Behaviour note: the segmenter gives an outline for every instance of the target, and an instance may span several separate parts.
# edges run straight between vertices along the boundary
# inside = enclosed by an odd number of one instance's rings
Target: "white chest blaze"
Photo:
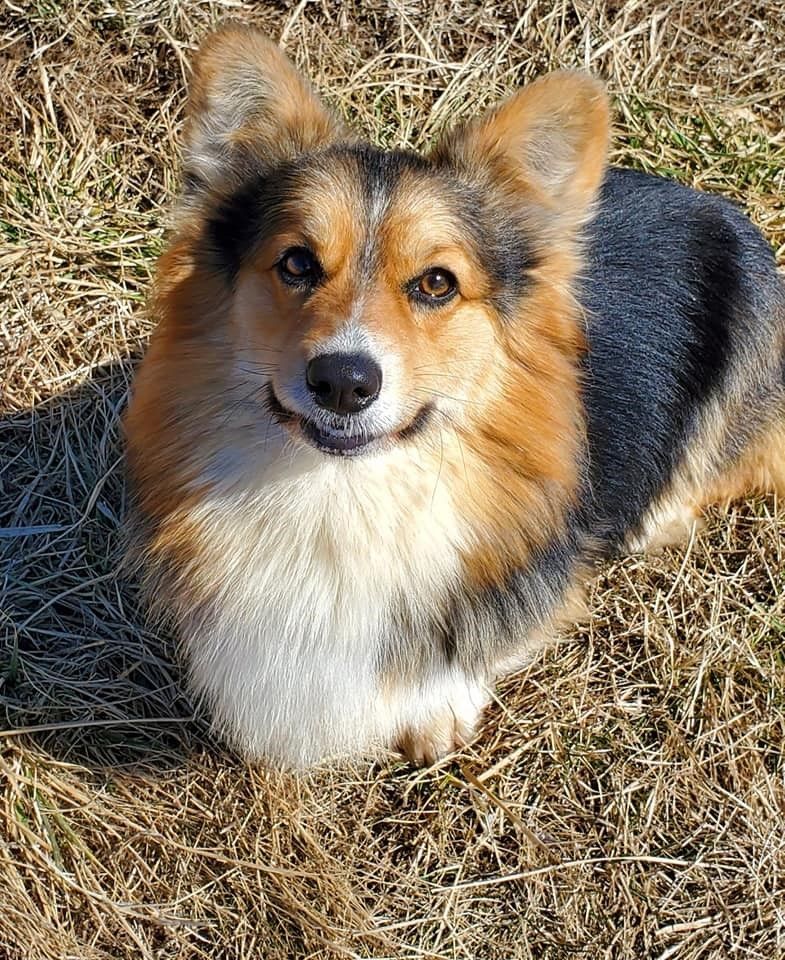
[[[218,484],[194,514],[201,531],[205,584],[219,585],[206,616],[181,615],[181,636],[188,655],[193,685],[211,705],[217,726],[246,753],[268,755],[296,765],[361,750],[389,741],[403,723],[427,713],[431,699],[444,700],[455,680],[450,672],[429,678],[408,694],[380,687],[378,672],[382,642],[388,637],[391,612],[405,604],[409,619],[424,621],[460,576],[461,529],[444,478],[418,463],[416,455],[400,448],[386,455],[355,462],[332,460],[298,449],[290,459],[286,451],[254,477],[232,485]],[[434,643],[433,638],[423,634],[420,643]]]

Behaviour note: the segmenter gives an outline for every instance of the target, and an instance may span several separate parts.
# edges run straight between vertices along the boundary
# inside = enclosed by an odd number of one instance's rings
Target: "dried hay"
[[[142,305],[175,183],[176,142],[188,53],[209,25],[225,14],[254,21],[276,34],[343,114],[382,144],[424,145],[442,128],[551,66],[584,64],[607,78],[617,101],[617,159],[732,196],[759,222],[785,261],[785,1],[674,2],[356,2],[247,3],[240,0],[139,0],[123,4],[8,0],[0,24],[0,291],[0,707],[0,956],[14,960],[347,957],[522,958],[785,958],[785,573],[781,504],[741,503],[683,551],[622,561],[603,570],[592,591],[593,619],[502,688],[479,741],[456,760],[422,772],[394,762],[299,779],[244,765],[214,744],[179,689],[168,641],[144,626],[133,586],[117,576],[117,546],[124,501],[117,421],[132,366],[150,330]]]

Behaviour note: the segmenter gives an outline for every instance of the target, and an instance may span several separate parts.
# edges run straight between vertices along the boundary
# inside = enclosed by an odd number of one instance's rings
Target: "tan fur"
[[[493,416],[484,422],[476,421],[463,437],[465,445],[493,468],[482,473],[479,484],[461,504],[469,515],[482,503],[482,525],[487,537],[483,546],[465,555],[468,578],[478,587],[503,580],[508,572],[524,563],[532,547],[541,543],[557,529],[577,486],[578,449],[582,439],[576,362],[583,347],[581,314],[571,292],[571,281],[581,262],[561,228],[550,239],[547,258],[533,276],[537,284],[527,303],[527,324],[517,326],[502,338],[507,359],[503,388],[493,397]],[[609,107],[602,85],[580,72],[562,71],[536,81],[481,118],[449,134],[433,154],[477,173],[481,171],[515,191],[516,202],[558,210],[561,227],[570,230],[589,215],[605,168],[609,131]]]
[[[479,472],[468,496],[460,502],[467,515],[474,514],[486,537],[482,547],[465,555],[467,576],[478,588],[503,580],[510,571],[524,564],[534,546],[541,544],[560,527],[566,508],[573,502],[578,483],[579,448],[583,438],[578,400],[577,360],[581,342],[576,321],[571,329],[558,329],[575,309],[567,290],[568,272],[559,277],[558,264],[550,264],[551,271],[529,301],[528,318],[532,328],[523,335],[505,337],[504,349],[507,359],[503,387],[494,398],[492,415],[460,433],[465,447],[490,468]]]
[[[703,527],[703,510],[716,505],[726,506],[735,500],[754,495],[771,494],[785,495],[785,410],[779,419],[775,416],[760,434],[745,443],[741,454],[728,462],[725,449],[746,426],[748,401],[743,397],[748,385],[741,379],[728,393],[713,400],[704,411],[702,422],[668,489],[647,513],[640,531],[627,542],[630,552],[655,552],[665,547],[678,546]],[[774,350],[770,358],[775,361],[778,354]]]
[[[735,499],[755,494],[775,493],[781,497],[785,497],[785,424],[777,423],[767,429],[721,477],[707,490],[704,505],[716,503],[726,503]]]

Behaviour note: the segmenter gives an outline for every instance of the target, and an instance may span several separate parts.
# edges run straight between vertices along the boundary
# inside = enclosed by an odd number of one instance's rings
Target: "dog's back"
[[[591,494],[587,517],[592,533],[616,547],[647,526],[647,514],[659,513],[658,522],[689,514],[712,500],[734,497],[756,488],[781,486],[785,478],[785,444],[780,433],[785,403],[785,288],[766,240],[730,201],[651,175],[611,167],[603,184],[597,215],[587,229],[586,261],[580,289],[588,336],[584,388],[589,444]]]

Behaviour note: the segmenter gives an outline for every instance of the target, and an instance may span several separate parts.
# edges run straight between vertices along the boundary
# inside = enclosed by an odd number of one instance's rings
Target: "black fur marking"
[[[591,468],[591,498],[587,497],[584,523],[615,548],[638,526],[648,506],[665,490],[685,452],[704,406],[723,385],[732,355],[737,354],[753,299],[745,277],[749,263],[770,259],[764,239],[729,201],[634,171],[610,169],[605,179],[597,215],[587,231],[586,268],[579,292],[586,313],[588,349],[585,365],[584,397],[587,414]]]
[[[384,151],[367,144],[333,148],[327,155],[349,158],[356,166],[362,192],[367,200],[370,220],[370,212],[379,198],[388,199],[392,196],[402,175],[408,171],[424,172],[429,169],[427,161],[418,154],[404,150]]]
[[[474,257],[493,284],[492,301],[505,315],[509,314],[529,287],[529,273],[537,265],[539,258],[532,243],[531,228],[523,211],[517,210],[507,195],[461,177],[449,164],[432,166],[430,162],[415,154],[404,151],[384,152],[372,150],[356,153],[361,158],[367,197],[371,198],[385,193],[391,197],[404,170],[419,172],[425,178],[435,178],[454,219],[459,240],[469,242]],[[429,212],[426,207],[422,216],[427,220]]]
[[[741,281],[739,257],[739,244],[730,224],[716,212],[712,210],[699,214],[691,228],[687,243],[687,266],[692,271],[691,282],[695,286],[685,305],[685,319],[687,327],[693,331],[693,335],[687,338],[687,360],[683,388],[699,400],[704,400],[720,387],[727,368],[734,315],[737,311]]]
[[[385,213],[404,173],[409,171],[420,172],[427,169],[427,162],[418,155],[404,150],[383,151],[368,145],[364,144],[334,150],[333,155],[343,156],[355,167],[364,205],[364,222],[367,231],[358,266],[359,275],[368,278],[378,270],[378,231]]]
[[[368,145],[339,144],[312,155],[305,155],[264,174],[250,173],[244,185],[218,204],[207,220],[205,231],[205,249],[208,265],[221,272],[232,282],[243,263],[264,236],[274,230],[285,205],[296,204],[297,197],[308,185],[308,171],[312,166],[345,167],[348,175],[356,178],[363,204],[368,233],[360,254],[359,275],[370,277],[378,267],[378,233],[380,222],[405,172],[420,174],[424,179],[435,178],[453,215],[459,239],[468,243],[474,257],[490,279],[493,288],[491,300],[503,317],[512,317],[529,284],[529,273],[540,260],[531,238],[533,231],[523,212],[515,210],[508,197],[491,193],[489,188],[461,180],[449,167],[432,167],[424,157],[403,150],[383,151]],[[186,196],[196,188],[195,181],[185,185]],[[427,218],[429,211],[423,208],[423,217]]]
[[[209,263],[233,280],[243,263],[258,245],[262,238],[275,230],[284,207],[296,205],[297,197],[308,188],[308,170],[320,167],[330,169],[344,167],[348,176],[353,177],[359,185],[365,208],[366,220],[372,232],[366,244],[361,267],[366,275],[375,269],[375,231],[380,224],[372,222],[374,215],[384,210],[404,170],[422,170],[427,168],[427,162],[416,154],[400,151],[381,151],[369,145],[340,144],[286,163],[269,172],[250,174],[244,185],[218,204],[207,222],[205,239]]]
[[[493,284],[492,301],[504,319],[514,319],[521,299],[530,287],[530,272],[538,266],[542,256],[536,245],[537,227],[530,219],[533,213],[521,207],[519,198],[516,194],[492,182],[481,182],[467,177],[462,167],[453,163],[449,156],[436,161],[435,171],[442,178],[446,196],[451,196],[454,216],[461,227],[462,236],[469,236],[475,257]]]
[[[536,627],[548,622],[573,578],[578,560],[586,555],[579,547],[577,527],[572,532],[533,552],[526,567],[513,572],[505,582],[477,591],[464,590],[456,592],[451,599],[445,624],[434,622],[431,634],[439,639],[438,649],[446,662],[457,662],[470,672],[493,673],[500,655],[525,650],[527,634]]]
[[[268,174],[257,174],[225,200],[220,201],[207,221],[205,229],[205,249],[209,265],[226,274],[228,280],[233,281],[245,261],[256,248],[263,236],[273,231],[280,218],[283,207],[291,192],[303,166],[302,161],[293,161]]]

